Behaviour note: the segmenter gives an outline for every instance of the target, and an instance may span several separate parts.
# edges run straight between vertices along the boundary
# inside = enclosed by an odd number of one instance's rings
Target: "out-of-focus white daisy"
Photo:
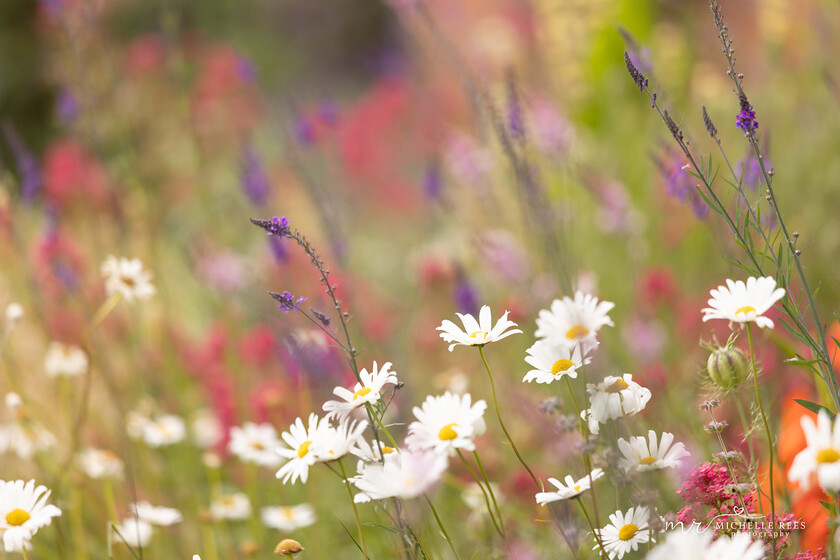
[[[262,508],[260,514],[263,524],[267,527],[283,531],[290,531],[312,525],[316,522],[316,516],[314,508],[308,504],[301,504],[294,506],[274,506]]]
[[[88,357],[84,350],[76,346],[66,344],[59,342],[52,342],[49,346],[45,357],[45,361],[44,365],[46,374],[52,378],[63,376],[71,377],[83,375],[88,372],[89,362]]]
[[[487,504],[484,493],[481,486],[477,483],[473,482],[466,487],[462,493],[462,499],[470,511],[472,520],[475,521],[486,515],[488,512]],[[492,490],[493,495],[497,498],[497,502],[502,503],[499,485],[491,481],[489,485]]]
[[[597,333],[605,325],[614,326],[608,314],[615,304],[607,301],[600,301],[594,296],[577,291],[573,300],[567,296],[560,300],[553,300],[549,310],[541,310],[536,321],[537,325],[536,337],[571,346],[580,346],[584,355],[588,353],[598,345]]]
[[[354,455],[367,462],[376,462],[380,461],[381,455],[386,455],[397,452],[398,450],[380,441],[372,440],[370,442],[360,437],[355,443],[354,447],[349,451]]]
[[[753,541],[749,533],[737,533],[731,536],[722,535],[715,539],[714,532],[707,529],[700,531],[694,526],[672,530],[667,533],[661,543],[652,548],[645,558],[650,560],[762,560],[765,556],[764,542],[757,540]]]
[[[733,322],[742,323],[753,322],[760,328],[773,328],[774,324],[772,320],[762,315],[785,295],[785,289],[776,287],[776,280],[771,277],[764,277],[760,278],[750,277],[747,282],[726,280],[726,286],[720,286],[710,291],[711,298],[708,302],[709,308],[702,309],[704,322],[713,319],[723,319]]]
[[[5,315],[6,325],[8,329],[14,328],[19,321],[24,317],[24,308],[18,302],[13,302],[8,304],[5,310]]]
[[[244,520],[250,518],[252,511],[250,501],[244,493],[234,493],[225,495],[212,501],[210,507],[210,514],[212,519],[217,520]]]
[[[198,411],[191,417],[190,430],[193,442],[198,446],[202,448],[206,448],[213,447],[219,443],[224,436],[222,425],[216,414],[209,410],[204,409]]]
[[[650,429],[647,440],[642,436],[631,437],[629,441],[620,437],[617,443],[623,457],[619,461],[619,466],[628,471],[633,470],[646,471],[678,467],[684,457],[690,455],[682,442],[674,443],[674,435],[666,432],[662,434],[661,440],[658,440],[656,433]]]
[[[308,478],[309,467],[320,460],[314,449],[329,426],[328,420],[319,418],[316,414],[312,413],[309,417],[308,427],[304,425],[299,417],[281,437],[290,448],[280,448],[276,451],[288,460],[276,473],[277,478],[281,478],[285,485],[290,479],[293,484],[299,479],[305,483]]]
[[[110,255],[103,263],[101,267],[101,272],[105,280],[106,290],[109,296],[119,292],[128,301],[147,299],[156,293],[155,287],[151,283],[151,276],[149,272],[144,270],[142,262],[138,259],[118,258]]]
[[[131,511],[141,520],[153,525],[162,526],[170,526],[179,523],[183,520],[182,514],[179,510],[172,508],[160,506],[154,506],[146,501],[134,503],[130,507]]]
[[[181,442],[185,439],[186,433],[185,421],[179,416],[168,414],[157,416],[156,418],[145,423],[142,430],[142,438],[147,445],[156,448],[176,444]]]
[[[597,419],[594,418],[592,414],[590,409],[585,409],[581,411],[580,416],[582,422],[586,422],[590,433],[594,435],[599,435],[600,425]]]
[[[124,465],[122,460],[113,453],[107,450],[91,448],[88,448],[79,453],[76,458],[76,462],[80,470],[92,479],[122,479],[124,475]]]
[[[485,305],[480,309],[478,321],[472,315],[456,313],[463,324],[463,330],[450,320],[444,320],[436,330],[442,331],[440,335],[445,342],[450,342],[449,350],[452,351],[456,345],[475,346],[483,346],[488,343],[500,340],[514,334],[521,333],[521,330],[514,328],[517,324],[507,319],[509,312],[505,312],[501,318],[493,326],[490,307]]]
[[[0,426],[0,454],[11,453],[24,460],[30,460],[36,453],[47,451],[55,447],[57,443],[57,437],[38,423],[18,421]]]
[[[420,408],[414,407],[413,412],[417,420],[409,425],[409,434],[405,442],[413,449],[432,449],[437,452],[452,455],[458,449],[475,450],[474,439],[487,431],[483,416],[488,404],[481,399],[472,405],[470,393],[460,396],[448,392],[440,396],[428,396]]]
[[[649,512],[648,508],[640,506],[630,508],[626,513],[618,511],[610,515],[610,524],[601,529],[596,529],[598,536],[611,560],[616,558],[621,559],[625,554],[638,549],[639,545],[652,541],[651,532],[648,526]],[[594,549],[599,549],[598,544]]]
[[[448,466],[448,461],[445,455],[429,451],[405,451],[386,455],[382,463],[367,464],[362,472],[351,481],[361,491],[355,495],[354,501],[360,503],[393,497],[406,498],[414,498],[424,493],[438,481]]]
[[[797,483],[804,489],[809,489],[812,485],[815,474],[821,488],[831,493],[840,492],[840,423],[835,422],[833,426],[829,415],[824,411],[819,412],[816,424],[811,417],[806,416],[801,419],[801,424],[807,443],[806,448],[799,452],[794,459],[788,474],[789,479]]]
[[[367,420],[353,421],[345,420],[335,427],[329,425],[324,429],[317,442],[313,443],[312,451],[315,455],[318,461],[326,462],[339,459],[357,447],[359,441],[363,441],[362,436],[368,425]]]
[[[42,528],[51,524],[52,518],[61,515],[61,510],[54,505],[46,503],[50,496],[50,491],[43,485],[35,486],[34,479],[27,482],[22,480],[8,481],[0,480],[0,535],[2,535],[5,552],[21,551],[24,547],[28,547],[33,536]]]
[[[620,377],[614,376],[607,376],[600,384],[587,384],[587,390],[590,396],[590,415],[600,423],[604,423],[608,420],[620,418],[625,415],[634,415],[644,409],[651,396],[650,390],[633,381],[631,374],[624,374]]]
[[[113,538],[115,542],[123,543],[132,548],[140,548],[148,546],[153,533],[153,526],[149,523],[143,520],[133,517],[125,519],[118,525],[113,528]]]
[[[546,340],[539,340],[526,351],[525,361],[534,368],[523,378],[524,382],[550,383],[567,376],[573,379],[577,377],[577,369],[590,363],[591,359],[582,357],[581,348],[578,344],[572,348],[568,345]]]
[[[356,383],[352,391],[342,387],[336,387],[333,392],[342,400],[333,400],[325,402],[322,409],[328,413],[326,418],[333,418],[344,419],[355,409],[363,406],[367,403],[374,404],[380,400],[383,388],[389,384],[394,385],[398,384],[397,372],[389,371],[392,363],[386,362],[380,369],[374,361],[371,373],[364,369],[359,372],[360,382]]]
[[[277,451],[281,444],[276,431],[272,425],[265,423],[259,425],[249,422],[240,427],[233,427],[230,432],[229,451],[245,462],[271,468],[277,467],[284,461]]]
[[[591,488],[591,483],[600,478],[604,475],[604,471],[599,468],[594,468],[590,474],[578,480],[568,475],[565,478],[563,483],[553,477],[547,480],[558,489],[553,492],[540,492],[535,495],[536,501],[539,505],[545,505],[552,502],[573,498],[575,498]]]

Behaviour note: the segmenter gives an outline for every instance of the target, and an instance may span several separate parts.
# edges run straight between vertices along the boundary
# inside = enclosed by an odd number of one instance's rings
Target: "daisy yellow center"
[[[418,481],[417,478],[413,477],[409,477],[403,480],[402,486],[405,488],[410,488],[415,485]]]
[[[260,451],[265,450],[265,446],[262,443],[258,442],[253,442],[252,445],[253,449],[258,450]]]
[[[581,485],[575,485],[573,488],[575,492],[579,493],[580,491],[581,493]]]
[[[132,288],[135,287],[136,283],[135,279],[129,276],[123,276],[121,277],[121,281],[128,287]]]
[[[638,531],[638,527],[634,524],[625,524],[619,531],[618,535],[620,540],[626,541],[630,540],[635,536]]]
[[[232,496],[226,496],[221,499],[221,503],[225,506],[228,507],[233,507],[236,503],[236,499]]]
[[[607,392],[613,393],[617,393],[622,391],[628,388],[629,386],[627,382],[620,378],[607,388]]]
[[[656,462],[656,458],[652,456],[648,456],[643,458],[638,462],[642,465],[650,465]]]
[[[392,447],[388,446],[383,446],[382,449],[382,453],[385,454],[389,454],[394,452],[396,450]]]
[[[368,387],[363,387],[355,392],[353,395],[353,399],[351,399],[355,401],[358,398],[366,396],[372,392],[372,389]]]
[[[736,310],[735,314],[736,316],[742,313],[746,315],[752,312],[752,313],[756,312],[755,308],[751,306],[744,306]]]
[[[822,449],[817,453],[816,458],[817,463],[821,464],[834,463],[840,460],[840,451],[834,448],[829,447]]]
[[[566,359],[560,359],[555,362],[552,366],[552,374],[556,375],[559,373],[564,372],[568,370],[573,367],[574,363],[570,360]]]
[[[5,518],[7,523],[12,526],[20,526],[30,519],[30,515],[27,511],[17,508],[12,510],[7,514]]]
[[[308,440],[301,444],[297,451],[298,457],[302,459],[304,457],[309,453],[309,448],[312,442]]]
[[[293,512],[292,508],[288,507],[284,507],[282,511],[282,513],[285,519],[290,520],[294,519],[293,518]]]
[[[440,440],[447,441],[455,439],[458,435],[456,431],[452,428],[457,424],[451,423],[441,428],[438,435]]]
[[[485,342],[488,336],[488,333],[484,331],[477,331],[470,334],[469,337],[473,339],[477,342]]]
[[[567,331],[566,336],[569,339],[578,339],[583,337],[589,334],[589,329],[581,324],[577,324],[572,327]]]

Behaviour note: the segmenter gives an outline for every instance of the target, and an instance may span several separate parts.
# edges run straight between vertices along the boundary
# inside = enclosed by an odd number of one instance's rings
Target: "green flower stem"
[[[774,486],[774,465],[773,438],[760,395],[759,385],[757,376],[758,372],[756,366],[751,326],[748,322],[747,327],[750,357],[752,368],[756,398],[760,414],[765,430],[767,438],[769,458],[769,495],[771,519],[771,533],[775,536],[775,509]],[[776,558],[776,537],[772,535],[771,540],[772,555],[771,558]]]
[[[424,493],[424,498],[425,498],[430,508],[445,539],[449,545],[453,553],[456,560],[460,560],[460,557],[453,543],[446,530],[438,513],[430,499]]]
[[[504,533],[498,522],[497,522],[488,492],[475,472],[466,460],[461,450],[457,448],[456,452],[467,470],[481,490],[487,509],[494,527],[498,534],[504,538]],[[498,514],[498,508],[496,508],[496,514]],[[489,490],[489,482],[488,485]]]
[[[518,459],[529,474],[537,488],[541,491],[545,488],[543,486],[522,457],[518,450],[505,426],[500,413],[496,393],[495,385],[492,373],[485,356],[482,345],[478,347],[482,360],[489,377],[495,411],[501,428]]]
[[[477,450],[473,450],[473,454],[488,491],[493,503],[501,528],[503,538],[505,530],[504,523],[496,497],[482,464],[479,456]]]
[[[363,530],[359,514],[355,503],[353,493],[342,461],[340,458],[337,462],[343,477],[348,493],[353,510],[359,534],[360,544],[362,549],[363,555],[366,560],[369,558],[367,551]]]

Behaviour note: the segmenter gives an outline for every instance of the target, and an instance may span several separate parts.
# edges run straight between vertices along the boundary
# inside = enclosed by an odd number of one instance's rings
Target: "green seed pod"
[[[714,349],[710,355],[707,362],[707,372],[712,381],[720,387],[724,389],[734,389],[747,378],[750,372],[750,367],[749,362],[745,354],[739,349],[733,346],[728,345]]]

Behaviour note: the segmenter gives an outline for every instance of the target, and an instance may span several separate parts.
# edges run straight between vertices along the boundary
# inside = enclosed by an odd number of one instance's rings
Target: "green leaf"
[[[795,403],[796,402],[811,412],[818,413],[822,410],[828,413],[832,421],[834,421],[836,414],[827,407],[826,406],[803,399],[794,399]]]
[[[382,529],[395,534],[400,534],[400,532],[392,527],[390,527],[379,524],[367,522],[363,522],[362,525],[364,526]]]

